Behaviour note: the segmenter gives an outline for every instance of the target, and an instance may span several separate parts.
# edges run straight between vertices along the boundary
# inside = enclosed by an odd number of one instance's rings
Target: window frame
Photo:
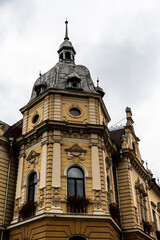
[[[71,195],[74,196],[78,197],[76,196],[78,196],[77,191],[78,188],[77,183],[78,180],[82,180],[83,181],[82,186],[83,184],[83,195],[81,196],[85,196],[85,177],[83,169],[78,166],[73,166],[69,168],[67,172],[67,196],[71,196],[70,194],[69,193],[69,180],[73,180],[74,182],[74,191],[75,195]],[[79,169],[83,175],[83,178],[80,178],[68,177],[68,174],[71,169]]]
[[[34,171],[30,173],[28,177],[28,182],[27,186],[28,184],[27,191],[27,200],[26,198],[27,202],[31,201],[35,202],[37,198],[37,184],[38,176],[36,172]],[[33,175],[33,179],[35,175],[36,177],[36,182],[32,182],[34,183],[32,184],[30,184],[31,178]],[[34,190],[33,189],[32,199],[30,199],[30,193],[32,186]],[[32,180],[34,181],[34,179]]]

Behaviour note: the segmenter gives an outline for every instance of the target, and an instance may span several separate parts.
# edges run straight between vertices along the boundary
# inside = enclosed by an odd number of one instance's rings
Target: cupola
[[[68,22],[66,19],[65,24],[66,24],[65,33],[65,37],[63,42],[60,46],[58,51],[59,57],[59,61],[62,62],[74,63],[74,57],[76,53],[73,47],[71,42],[69,41],[68,32]]]

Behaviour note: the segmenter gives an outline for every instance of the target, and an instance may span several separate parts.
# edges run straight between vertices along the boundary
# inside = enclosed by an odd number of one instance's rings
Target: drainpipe
[[[3,217],[2,226],[6,227],[5,226],[5,221],[6,213],[7,201],[8,195],[9,179],[10,175],[11,163],[11,157],[13,144],[14,138],[10,137],[9,140],[9,156],[8,171],[7,177],[6,188],[5,199],[4,206],[4,210]],[[3,240],[4,230],[2,230],[1,236],[1,240]]]

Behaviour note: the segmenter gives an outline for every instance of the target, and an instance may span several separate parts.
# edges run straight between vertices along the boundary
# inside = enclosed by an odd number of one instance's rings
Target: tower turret
[[[60,46],[58,51],[59,57],[59,61],[62,62],[66,62],[70,63],[68,62],[74,63],[74,57],[76,53],[73,46],[72,45],[71,41],[69,41],[68,32],[68,22],[66,19],[65,24],[66,24],[65,33],[65,37],[63,42]]]

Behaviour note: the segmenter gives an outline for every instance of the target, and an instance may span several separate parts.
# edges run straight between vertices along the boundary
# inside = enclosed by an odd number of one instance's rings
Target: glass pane
[[[29,188],[28,197],[28,201],[34,201],[34,186],[30,186]]]
[[[31,174],[29,180],[29,185],[34,185],[32,184],[37,183],[37,174],[35,172]]]
[[[35,172],[31,174],[29,179],[28,192],[28,201],[36,201],[37,189],[37,175]]]
[[[72,167],[74,168],[70,168],[68,172],[68,177],[75,178],[82,178],[83,180],[83,172],[78,168]]]
[[[34,199],[32,200],[36,201],[37,193],[37,184],[35,184],[34,189]]]
[[[75,196],[75,185],[74,180],[68,179],[68,196]]]
[[[71,110],[69,111],[71,115],[76,116],[80,116],[81,113],[79,109],[75,108],[71,108],[73,109],[69,109]]]
[[[77,194],[77,196],[84,196],[84,189],[83,180],[76,180]]]
[[[35,172],[34,177],[34,183],[37,183],[37,174]]]

